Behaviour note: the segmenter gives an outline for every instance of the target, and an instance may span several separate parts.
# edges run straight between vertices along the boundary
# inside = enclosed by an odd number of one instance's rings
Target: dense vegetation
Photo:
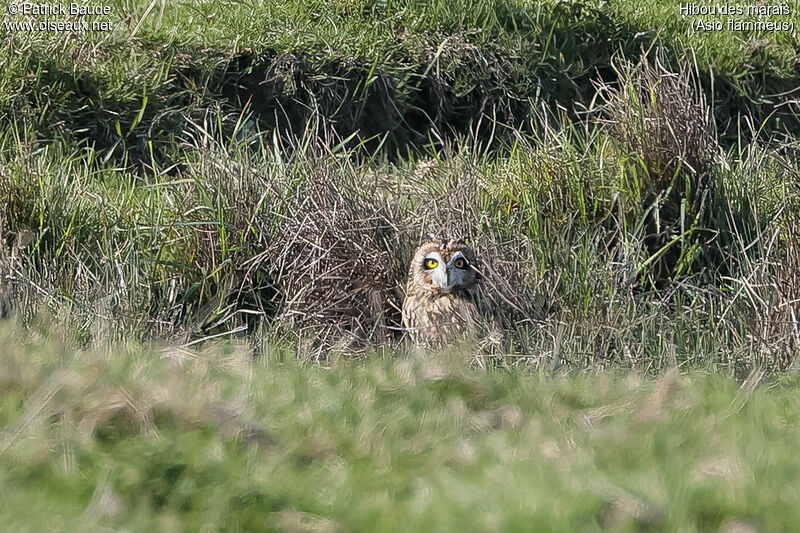
[[[77,340],[168,337],[187,342],[232,332],[249,335],[258,352],[280,333],[299,334],[298,352],[304,357],[325,357],[332,345],[352,351],[396,341],[405,264],[425,231],[471,236],[488,273],[483,293],[486,315],[501,325],[481,353],[538,355],[537,362],[570,367],[615,364],[655,370],[670,364],[715,365],[730,372],[786,365],[794,349],[796,157],[796,41],[785,31],[749,37],[723,32],[687,34],[689,20],[675,15],[672,5],[643,10],[630,2],[316,2],[114,5],[115,30],[74,35],[54,32],[7,31],[0,89],[0,140],[5,309],[26,318],[47,309],[69,323]]]
[[[793,373],[800,297],[798,43],[796,32],[692,32],[673,2],[479,0],[295,0],[279,2],[153,2],[110,1],[112,30],[82,33],[0,30],[0,341],[0,517],[15,529],[362,530],[527,530],[534,519],[545,530],[783,530],[796,521],[798,495],[791,489],[798,413]],[[406,268],[412,252],[426,232],[469,237],[482,264],[481,334],[446,353],[419,353],[403,337],[399,322]],[[4,10],[4,23],[41,20]],[[797,22],[798,2],[791,1],[791,15],[769,19]]]

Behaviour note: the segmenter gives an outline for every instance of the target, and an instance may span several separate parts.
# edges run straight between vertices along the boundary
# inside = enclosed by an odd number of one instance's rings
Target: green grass
[[[689,33],[675,2],[520,0],[344,0],[160,2],[112,1],[113,32],[81,34],[0,30],[0,523],[10,530],[275,531],[786,531],[799,522],[797,362],[800,271],[797,88],[798,43],[791,34]],[[424,353],[403,337],[398,317],[408,261],[425,231],[469,237],[483,269],[478,336],[443,353]]]
[[[228,147],[187,151],[187,169],[172,176],[124,174],[97,160],[93,152],[69,152],[53,143],[34,156],[20,154],[4,161],[9,198],[5,213],[9,227],[32,234],[22,261],[13,261],[15,310],[28,320],[45,308],[68,325],[77,343],[108,339],[218,334],[245,326],[267,346],[274,332],[275,313],[258,286],[287,287],[282,278],[272,279],[272,258],[283,245],[277,233],[287,220],[312,216],[301,206],[308,175],[342,188],[345,197],[366,207],[388,203],[389,213],[363,227],[365,237],[384,223],[399,227],[389,241],[402,264],[424,229],[440,231],[450,223],[472,235],[487,266],[499,270],[487,279],[487,297],[508,331],[493,353],[532,354],[573,367],[614,364],[648,370],[662,369],[673,352],[681,365],[747,373],[752,366],[773,366],[793,339],[787,304],[793,286],[775,286],[787,250],[762,244],[758,234],[788,233],[793,193],[782,199],[779,186],[782,159],[772,152],[757,152],[718,177],[716,198],[710,199],[719,248],[706,250],[677,280],[689,284],[679,291],[632,293],[632,287],[651,287],[646,274],[652,259],[640,245],[644,232],[643,193],[626,184],[637,168],[625,160],[604,160],[607,142],[577,151],[567,138],[557,144],[520,146],[508,160],[474,159],[469,153],[435,162],[427,179],[409,166],[351,167],[326,157],[319,161],[297,154],[287,161],[269,150]],[[712,252],[725,254],[726,281],[700,271]],[[310,268],[314,257],[294,257],[288,280]],[[606,244],[616,231],[624,231],[628,242],[610,250]],[[710,279],[720,284],[719,292],[703,291],[701,284]],[[750,261],[769,257],[775,264],[756,268]],[[404,274],[400,268],[389,281],[401,286]],[[479,181],[463,183],[465,173],[475,174]],[[509,308],[500,293],[522,309]],[[769,320],[765,331],[753,318]],[[748,292],[741,292],[742,283],[752,284]],[[259,314],[235,314],[239,309]]]
[[[706,373],[670,374],[657,382],[613,374],[543,377],[524,372],[471,370],[464,356],[373,355],[363,362],[339,359],[326,368],[301,363],[279,347],[255,360],[245,347],[222,344],[199,351],[148,348],[130,344],[78,351],[63,344],[57,330],[37,325],[29,334],[3,323],[0,334],[5,356],[0,361],[0,519],[14,531],[175,530],[407,531],[432,530],[562,531],[717,530],[743,524],[760,531],[787,531],[800,519],[800,493],[792,482],[798,474],[796,447],[800,409],[794,376],[754,389],[760,373],[740,387],[726,378]]]
[[[738,113],[752,114],[757,126],[766,121],[768,131],[783,132],[795,123],[787,95],[770,97],[792,89],[799,48],[788,32],[763,34],[712,32],[689,35],[673,2],[586,2],[485,0],[479,2],[365,1],[329,2],[307,0],[287,2],[187,2],[157,5],[144,1],[111,2],[114,31],[73,36],[60,32],[6,31],[4,59],[0,60],[0,114],[32,123],[43,139],[65,136],[112,152],[122,165],[131,157],[148,162],[153,141],[156,156],[171,164],[172,145],[186,126],[185,117],[199,122],[210,110],[232,115],[249,114],[266,130],[286,119],[282,127],[303,128],[311,107],[339,123],[343,137],[358,128],[365,137],[390,132],[391,145],[400,150],[425,143],[430,119],[441,136],[464,131],[485,112],[495,113],[504,123],[520,125],[528,117],[528,102],[572,109],[576,102],[587,105],[594,94],[592,82],[613,78],[609,63],[617,54],[632,60],[656,44],[666,48],[670,62],[689,61],[702,73],[705,89],[715,97],[718,124],[730,141],[736,134]],[[788,4],[795,15],[800,7],[794,0]],[[23,21],[22,14],[5,21]]]

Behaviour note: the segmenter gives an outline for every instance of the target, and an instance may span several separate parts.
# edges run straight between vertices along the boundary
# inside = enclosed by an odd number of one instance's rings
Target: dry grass
[[[403,299],[398,285],[404,270],[396,249],[404,232],[402,220],[396,208],[380,201],[373,184],[357,182],[362,178],[351,168],[338,168],[336,162],[312,164],[310,173],[295,193],[281,201],[275,214],[280,220],[280,230],[256,261],[263,261],[274,283],[274,287],[284,300],[278,322],[304,337],[310,336],[323,345],[337,345],[354,349],[369,343],[380,344],[394,337],[399,327],[399,310]]]
[[[692,260],[686,252],[698,242],[709,238],[708,234],[699,229],[705,225],[709,186],[713,181],[714,166],[720,151],[716,138],[712,111],[699,84],[697,67],[684,63],[676,73],[665,67],[663,50],[658,50],[652,63],[644,54],[636,64],[622,62],[616,66],[620,81],[618,86],[600,86],[599,91],[611,133],[619,141],[622,151],[620,157],[630,161],[633,181],[628,185],[635,191],[647,230],[643,240],[650,256],[659,259],[653,262],[650,271],[654,286],[662,287]]]
[[[653,62],[644,54],[636,64],[623,62],[617,65],[620,82],[618,87],[601,87],[600,93],[604,100],[612,134],[619,139],[626,150],[641,162],[641,169],[648,174],[643,178],[652,190],[646,191],[651,195],[665,195],[674,190],[682,197],[688,193],[687,200],[692,207],[691,212],[696,212],[700,198],[708,181],[719,148],[716,142],[712,111],[699,84],[697,72],[684,62],[676,73],[664,66],[663,52],[658,52]],[[682,183],[685,175],[689,179],[689,184]],[[648,196],[644,201],[652,201],[652,196]]]
[[[287,335],[302,359],[323,360],[333,351],[354,354],[394,347],[402,340],[399,316],[408,261],[426,233],[468,238],[481,261],[484,277],[478,298],[486,325],[477,345],[466,350],[480,363],[521,364],[547,372],[567,368],[622,366],[650,372],[674,365],[710,365],[747,375],[754,367],[785,367],[795,351],[797,281],[793,277],[796,235],[791,213],[798,191],[780,183],[797,183],[789,157],[774,148],[753,145],[741,153],[722,154],[708,130],[708,113],[687,66],[674,73],[646,62],[620,67],[621,84],[600,88],[604,121],[591,114],[580,123],[541,112],[530,135],[514,129],[514,142],[498,152],[475,136],[452,142],[440,139],[429,156],[404,159],[367,158],[357,139],[317,138],[316,134],[333,128],[311,122],[298,142],[285,145],[278,134],[253,132],[245,115],[235,120],[233,138],[220,137],[214,126],[231,118],[210,113],[185,132],[178,165],[123,173],[106,162],[55,145],[34,156],[30,150],[4,152],[0,189],[11,200],[3,205],[6,259],[3,292],[23,318],[30,320],[44,306],[75,329],[78,342],[129,336],[169,337],[174,344],[190,345],[221,337],[247,337],[262,352]],[[19,247],[15,234],[29,230],[34,238]]]

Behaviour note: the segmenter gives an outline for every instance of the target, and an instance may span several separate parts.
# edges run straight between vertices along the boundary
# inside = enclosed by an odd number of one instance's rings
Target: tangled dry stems
[[[692,181],[692,196],[702,189],[714,162],[714,157],[718,150],[712,113],[698,84],[695,73],[685,63],[676,73],[667,69],[658,57],[652,64],[644,55],[636,65],[623,64],[619,69],[628,71],[621,74],[621,86],[602,91],[607,103],[608,118],[614,134],[628,151],[641,159],[643,170],[647,172],[652,186],[656,194],[666,190],[678,176],[689,175]],[[681,193],[682,184],[675,188]]]
[[[321,167],[311,173],[293,197],[281,204],[281,228],[265,250],[269,272],[275,288],[285,298],[278,320],[286,326],[299,329],[324,344],[337,344],[352,348],[371,342],[376,343],[385,342],[391,335],[391,328],[398,328],[402,299],[397,290],[402,268],[394,252],[402,223],[390,208],[377,202],[374,194],[358,186],[352,174],[331,172],[331,168]]]
[[[452,165],[444,173],[433,160],[418,167],[400,188],[393,190],[387,177],[371,173],[363,175],[353,169],[334,168],[330,163],[317,163],[293,196],[280,203],[275,213],[280,228],[261,256],[275,290],[283,299],[277,321],[286,330],[295,331],[308,340],[313,358],[324,357],[326,348],[339,347],[350,350],[394,341],[402,337],[400,314],[408,264],[413,252],[427,234],[467,238],[480,257],[493,258],[481,266],[484,279],[478,300],[489,321],[508,327],[531,320],[535,313],[535,285],[529,265],[532,254],[531,244],[520,234],[508,235],[481,211],[481,182],[469,163]]]

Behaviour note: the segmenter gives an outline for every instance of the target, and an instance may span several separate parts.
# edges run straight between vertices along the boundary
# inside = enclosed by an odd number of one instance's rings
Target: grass
[[[78,147],[63,139],[36,148],[23,121],[2,138],[4,221],[7,232],[5,293],[19,316],[28,321],[45,309],[68,325],[75,341],[84,345],[100,339],[165,338],[179,346],[219,335],[249,336],[258,350],[266,350],[274,337],[294,336],[299,357],[324,360],[333,345],[358,354],[370,346],[396,344],[405,267],[425,231],[470,235],[487,272],[482,295],[486,315],[502,327],[479,352],[495,356],[535,355],[526,364],[576,368],[617,366],[655,372],[671,366],[710,369],[742,377],[755,368],[783,368],[795,351],[794,306],[798,286],[793,276],[797,246],[794,236],[797,174],[790,161],[796,145],[751,144],[725,152],[702,117],[705,110],[687,71],[676,77],[659,71],[659,64],[640,63],[619,67],[626,85],[602,87],[594,111],[582,122],[552,125],[541,115],[542,132],[513,131],[514,140],[498,151],[475,137],[446,142],[431,155],[396,161],[379,152],[367,158],[360,148],[321,143],[313,127],[292,144],[266,132],[253,131],[240,141],[215,134],[213,122],[198,123],[172,151],[181,163],[165,168],[155,159],[146,167],[116,165],[102,149]],[[656,100],[641,99],[657,86]]]
[[[26,117],[44,139],[65,136],[108,151],[123,165],[132,159],[149,162],[151,151],[168,166],[176,161],[171,150],[189,118],[197,123],[210,111],[220,112],[219,121],[229,129],[242,113],[264,130],[301,131],[315,111],[333,119],[334,128],[344,138],[358,129],[364,138],[388,133],[390,145],[401,151],[427,143],[431,125],[440,136],[466,132],[485,113],[517,127],[528,119],[530,103],[571,110],[576,102],[587,106],[593,96],[592,81],[612,81],[611,58],[618,53],[632,60],[655,43],[666,48],[671,62],[695,62],[716,105],[717,122],[729,142],[736,137],[740,113],[768,131],[784,133],[796,126],[796,111],[789,95],[777,96],[791,89],[799,49],[789,33],[754,34],[729,32],[688,33],[673,4],[656,2],[645,9],[637,2],[538,2],[486,0],[479,2],[319,2],[195,2],[158,5],[141,1],[109,3],[115,31],[73,36],[56,32],[9,31],[0,77],[0,112],[9,117]],[[797,13],[797,2],[788,4]]]
[[[798,522],[796,362],[800,292],[797,41],[791,33],[690,32],[673,2],[403,0],[161,3],[128,0],[111,2],[113,31],[78,34],[0,29],[0,204],[0,520],[13,530],[231,530],[235,531],[540,530],[785,531]],[[482,268],[479,335],[444,352],[424,353],[403,336],[399,315],[408,260],[426,232],[469,238]]]
[[[57,530],[213,530],[372,531],[429,529],[474,531],[539,529],[548,531],[735,530],[781,531],[797,522],[800,495],[791,482],[797,475],[796,444],[800,412],[794,375],[756,389],[761,374],[755,374],[739,388],[732,380],[709,373],[669,374],[657,381],[613,373],[549,378],[522,371],[486,371],[469,368],[468,355],[372,357],[362,363],[338,358],[327,368],[299,363],[291,352],[277,347],[254,361],[248,348],[234,344],[214,345],[200,351],[150,348],[128,343],[96,350],[77,350],[64,343],[58,329],[38,324],[26,334],[5,323],[0,331],[5,354],[0,363],[0,484],[4,494],[0,517],[14,531]]]

